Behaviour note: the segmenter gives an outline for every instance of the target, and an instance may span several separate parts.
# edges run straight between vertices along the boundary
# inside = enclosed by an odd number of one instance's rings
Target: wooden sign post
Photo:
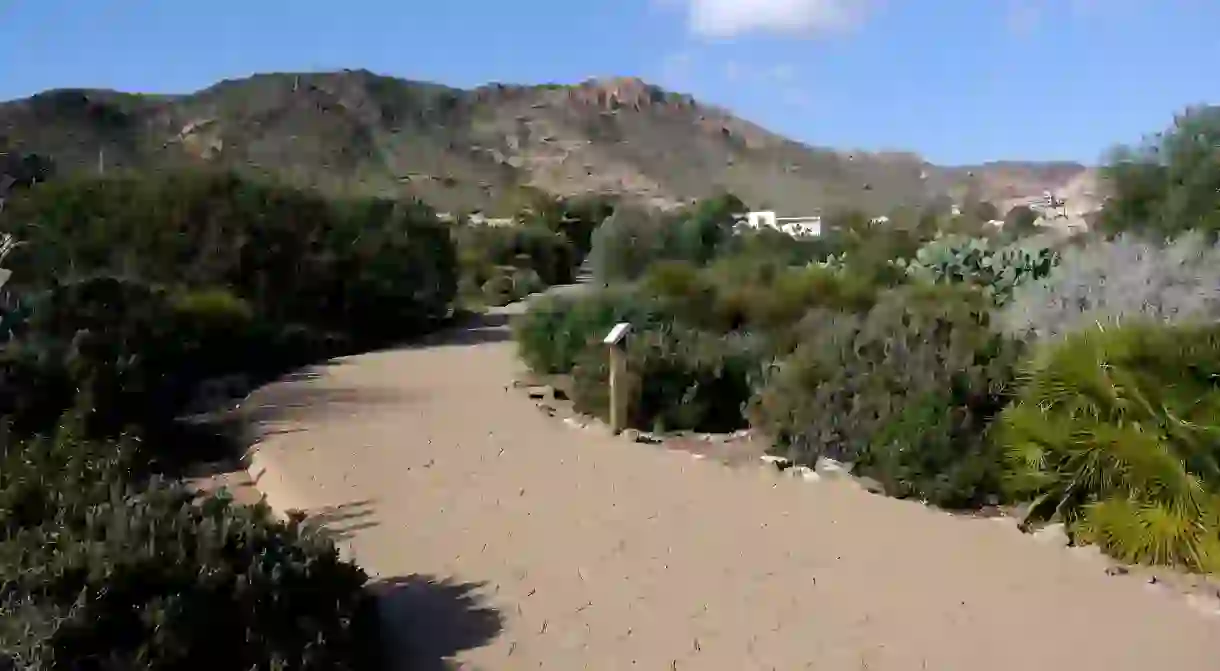
[[[615,434],[622,432],[625,428],[627,405],[628,384],[626,378],[626,338],[631,330],[631,325],[625,321],[615,325],[602,342],[608,346],[609,356],[609,381],[610,425]]]

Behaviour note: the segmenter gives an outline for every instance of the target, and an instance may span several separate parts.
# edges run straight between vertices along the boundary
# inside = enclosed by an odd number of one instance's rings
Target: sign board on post
[[[631,330],[631,325],[625,321],[615,325],[602,341],[609,347],[609,376],[610,424],[613,431],[617,434],[625,428],[627,392],[625,351],[626,338]]]
[[[622,342],[629,333],[631,329],[631,325],[626,322],[622,322],[615,325],[603,340],[604,344],[617,346]]]

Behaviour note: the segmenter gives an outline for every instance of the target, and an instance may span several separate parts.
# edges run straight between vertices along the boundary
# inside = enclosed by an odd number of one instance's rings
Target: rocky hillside
[[[879,214],[899,204],[919,202],[944,194],[959,196],[972,187],[986,199],[1009,200],[1058,189],[1086,171],[1077,164],[1001,163],[970,167],[939,168],[910,153],[851,153],[807,146],[777,135],[719,109],[631,78],[595,80],[572,86],[512,86],[495,84],[469,90],[379,76],[361,70],[333,73],[271,74],[224,82],[190,95],[152,96],[93,90],[57,90],[0,105],[0,136],[11,149],[51,155],[62,170],[124,170],[202,164],[268,173],[295,183],[333,191],[420,196],[442,210],[483,210],[494,214],[509,211],[527,186],[566,196],[595,191],[617,193],[668,207],[726,188],[753,206],[795,215],[852,207]]]

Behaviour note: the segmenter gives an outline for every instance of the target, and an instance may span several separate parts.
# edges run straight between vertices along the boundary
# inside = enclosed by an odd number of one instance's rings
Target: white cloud
[[[692,32],[705,37],[733,37],[748,33],[804,34],[848,29],[858,24],[869,12],[875,0],[685,0],[689,7],[689,24]]]

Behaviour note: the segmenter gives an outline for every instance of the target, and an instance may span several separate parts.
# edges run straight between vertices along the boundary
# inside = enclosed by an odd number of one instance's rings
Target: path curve
[[[462,328],[437,343],[346,358],[260,390],[247,402],[265,435],[258,448],[269,502],[321,511],[350,554],[382,583],[395,638],[419,661],[447,656],[462,669],[641,669],[878,671],[1209,670],[1220,668],[1220,622],[1134,580],[1109,577],[1097,565],[1060,548],[1038,544],[1005,523],[957,518],[913,504],[870,495],[841,483],[806,483],[752,468],[736,469],[572,428],[542,414],[521,392],[508,388],[518,365],[505,328]]]

